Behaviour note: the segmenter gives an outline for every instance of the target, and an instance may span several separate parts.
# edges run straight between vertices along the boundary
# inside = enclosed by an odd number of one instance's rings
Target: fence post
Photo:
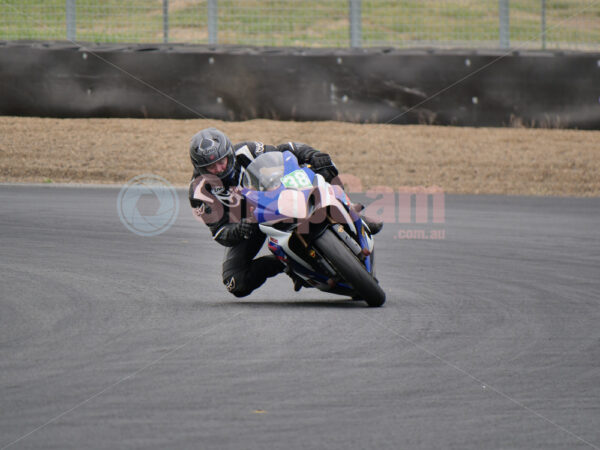
[[[542,0],[541,22],[542,34],[542,49],[546,50],[546,0]]]
[[[168,13],[169,4],[168,0],[163,0],[163,41],[164,43],[168,43],[169,39],[169,11]]]
[[[510,46],[510,34],[509,11],[509,0],[499,0],[499,33],[500,47],[507,50]]]
[[[76,0],[66,0],[66,34],[67,40],[74,41],[76,40]]]
[[[352,48],[361,47],[362,43],[362,31],[361,8],[361,0],[349,0],[349,9],[350,31],[350,44]]]
[[[217,0],[208,0],[208,42],[213,45],[217,44],[218,19],[218,15]]]

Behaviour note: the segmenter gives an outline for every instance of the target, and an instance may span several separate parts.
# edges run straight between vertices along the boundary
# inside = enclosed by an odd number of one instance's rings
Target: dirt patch
[[[194,133],[207,126],[216,126],[228,134],[233,141],[254,140],[275,144],[292,140],[306,143],[331,154],[341,172],[359,177],[364,189],[387,185],[395,190],[405,186],[437,186],[449,193],[545,195],[566,196],[600,196],[600,131],[511,128],[464,128],[429,126],[368,125],[333,122],[280,122],[264,120],[241,122],[223,122],[211,120],[93,119],[61,119],[0,117],[0,182],[49,182],[122,183],[137,175],[148,173],[161,175],[176,185],[186,185],[192,172],[188,154],[188,143]]]

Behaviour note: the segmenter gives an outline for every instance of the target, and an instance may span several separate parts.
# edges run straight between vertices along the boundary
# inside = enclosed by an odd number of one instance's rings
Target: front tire
[[[344,280],[350,284],[367,303],[371,307],[379,307],[385,303],[385,293],[374,278],[345,244],[335,236],[331,230],[327,229],[321,236],[314,241],[315,246],[323,256],[339,274]]]

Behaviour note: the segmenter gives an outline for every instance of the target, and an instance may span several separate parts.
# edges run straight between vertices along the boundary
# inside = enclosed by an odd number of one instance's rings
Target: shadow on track
[[[228,300],[208,303],[212,306],[229,306],[233,307],[237,306],[241,306],[253,308],[308,308],[312,307],[325,308],[369,308],[364,301],[352,300],[347,299],[341,300],[322,300],[287,300],[283,301],[273,300]],[[203,303],[203,305],[207,305],[207,303]]]

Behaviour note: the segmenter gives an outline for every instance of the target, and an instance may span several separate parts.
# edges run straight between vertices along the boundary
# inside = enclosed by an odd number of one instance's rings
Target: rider
[[[241,181],[242,167],[247,167],[254,158],[264,152],[277,151],[290,151],[296,156],[299,164],[310,164],[312,170],[320,174],[330,183],[339,173],[329,155],[302,143],[290,142],[276,146],[247,141],[233,145],[224,133],[214,128],[206,128],[194,135],[190,145],[190,155],[194,170],[189,190],[189,199],[195,215],[201,218],[211,231],[214,240],[227,248],[222,271],[223,282],[229,292],[238,297],[246,296],[265,282],[267,278],[275,276],[284,270],[284,265],[273,255],[267,255],[254,259],[264,243],[266,236],[260,231],[257,223],[250,218],[233,216],[239,215],[239,198],[234,194]],[[381,222],[367,221],[367,225],[374,235],[382,228]],[[293,276],[294,288],[297,292],[304,284],[301,278]]]

